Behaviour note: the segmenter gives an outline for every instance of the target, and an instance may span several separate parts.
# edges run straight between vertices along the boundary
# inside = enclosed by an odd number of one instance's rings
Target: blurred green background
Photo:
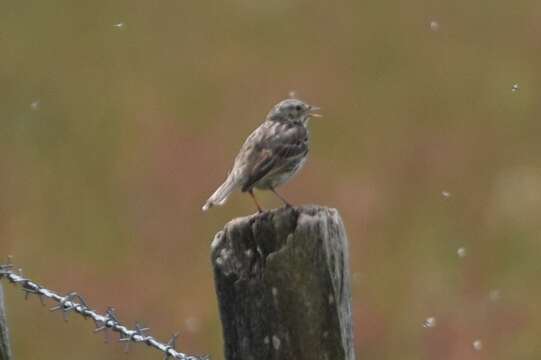
[[[180,350],[222,359],[221,331],[209,259],[209,245],[215,233],[231,218],[254,213],[254,205],[247,195],[235,194],[225,206],[202,214],[201,205],[223,179],[244,138],[258,125],[272,105],[295,91],[298,97],[322,107],[325,118],[311,121],[312,149],[306,168],[281,191],[294,204],[314,203],[339,208],[349,232],[353,278],[356,351],[359,359],[539,359],[541,355],[541,260],[541,156],[539,94],[541,90],[541,2],[533,0],[453,1],[247,1],[23,1],[3,0],[0,7],[0,257],[12,254],[27,275],[59,291],[77,291],[101,311],[112,304],[125,322],[144,321],[161,340],[180,329]],[[75,317],[66,325],[58,314],[49,314],[34,298],[25,303],[21,292],[6,288],[14,351],[18,359],[125,359],[121,345],[102,345],[102,337],[91,335],[91,323]],[[160,355],[139,345],[130,351],[129,359],[155,359]],[[267,208],[281,205],[271,194],[258,193]]]

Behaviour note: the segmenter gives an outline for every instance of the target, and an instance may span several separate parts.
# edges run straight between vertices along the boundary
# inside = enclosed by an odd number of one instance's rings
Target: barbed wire
[[[95,324],[95,333],[104,332],[108,342],[109,338],[109,331],[117,332],[120,336],[119,342],[126,342],[125,351],[128,351],[130,343],[143,343],[150,347],[158,350],[164,353],[164,360],[170,359],[187,360],[209,360],[208,356],[199,357],[185,354],[180,352],[175,349],[177,340],[179,333],[174,334],[170,340],[166,343],[162,343],[152,336],[146,333],[151,329],[143,327],[138,323],[135,324],[135,329],[131,329],[126,326],[119,320],[114,308],[110,307],[106,310],[105,314],[101,314],[91,308],[86,302],[83,297],[75,292],[62,296],[58,293],[43,286],[23,276],[21,269],[16,269],[9,259],[7,264],[0,264],[0,280],[4,278],[14,285],[19,286],[24,292],[26,300],[30,296],[37,296],[43,306],[45,304],[44,297],[53,301],[58,304],[50,308],[50,311],[61,311],[65,321],[68,321],[68,313],[73,312],[80,315],[85,319],[92,318]]]

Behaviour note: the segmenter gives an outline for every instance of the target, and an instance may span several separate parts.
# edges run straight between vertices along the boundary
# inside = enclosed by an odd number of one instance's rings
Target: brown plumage
[[[253,198],[259,211],[262,211],[253,193],[254,188],[273,191],[288,207],[288,202],[275,192],[275,188],[286,182],[300,170],[304,164],[309,150],[309,132],[307,126],[311,116],[320,116],[312,112],[319,109],[296,99],[287,99],[275,105],[261,125],[251,133],[244,143],[235,159],[233,167],[226,180],[207,201],[203,207],[204,212],[214,205],[223,205],[232,191],[238,188],[243,192],[249,192]]]

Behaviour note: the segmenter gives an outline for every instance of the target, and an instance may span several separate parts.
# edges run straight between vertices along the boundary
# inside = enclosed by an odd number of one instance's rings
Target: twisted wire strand
[[[103,315],[99,313],[88,306],[83,297],[74,292],[61,296],[57,292],[50,290],[31,280],[22,276],[19,271],[15,270],[13,264],[10,263],[6,264],[0,264],[0,279],[5,278],[11,283],[21,288],[25,294],[25,299],[32,295],[36,295],[44,306],[44,297],[51,300],[57,304],[49,309],[52,311],[61,311],[66,322],[69,311],[76,313],[87,319],[90,318],[94,320],[96,328],[93,332],[100,332],[110,330],[120,335],[119,342],[126,342],[126,352],[130,343],[143,343],[150,347],[158,350],[164,353],[164,359],[193,360],[209,360],[207,356],[199,357],[186,354],[175,350],[178,333],[174,334],[168,343],[161,342],[152,336],[147,334],[150,328],[142,328],[137,322],[135,329],[131,329],[121,323],[116,314],[114,309],[110,307]]]

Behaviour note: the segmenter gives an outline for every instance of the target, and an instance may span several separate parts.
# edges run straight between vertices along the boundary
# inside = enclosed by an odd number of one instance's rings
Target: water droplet
[[[479,351],[482,350],[483,346],[483,344],[481,340],[479,339],[477,339],[473,341],[472,346],[475,351]]]
[[[434,317],[428,317],[428,318],[424,320],[423,325],[424,328],[432,328],[436,326],[436,318]]]
[[[500,289],[494,289],[489,292],[489,300],[493,302],[496,302],[500,300],[501,298],[501,293]]]
[[[434,20],[433,19],[430,23],[430,29],[435,32],[436,31],[438,31],[440,26],[438,22]]]
[[[272,343],[275,350],[279,350],[281,343],[280,339],[275,335],[273,335],[272,338]]]
[[[447,191],[442,191],[441,194],[445,199],[447,199],[451,197],[451,193]]]
[[[40,100],[38,99],[36,100],[34,100],[30,105],[30,106],[32,110],[36,111],[40,109]]]
[[[121,30],[125,29],[125,24],[124,22],[120,22],[115,24],[112,26],[118,29]]]
[[[466,255],[466,249],[464,247],[460,247],[459,249],[458,247],[457,254],[459,258],[464,258]]]
[[[352,275],[352,280],[354,284],[358,283],[362,280],[363,276],[360,272],[354,272]]]
[[[296,91],[292,90],[289,93],[289,98],[296,99],[294,98],[298,98],[297,97]]]
[[[519,84],[513,84],[512,87],[512,92],[515,92],[519,90]]]
[[[185,319],[185,325],[188,331],[194,333],[198,332],[200,330],[201,326],[201,321],[196,317],[189,317]]]

